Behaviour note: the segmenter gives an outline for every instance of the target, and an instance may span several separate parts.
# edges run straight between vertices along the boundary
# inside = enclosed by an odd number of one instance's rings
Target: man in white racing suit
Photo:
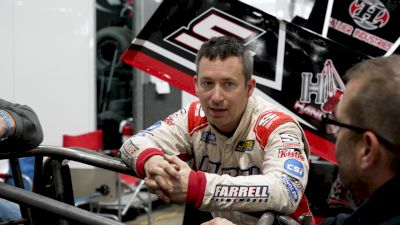
[[[289,214],[299,222],[304,213],[311,214],[304,193],[307,184],[309,167],[308,161],[309,147],[304,134],[298,122],[278,107],[252,95],[256,82],[251,76],[253,69],[253,59],[248,49],[232,37],[225,36],[211,39],[203,44],[196,59],[197,71],[195,78],[196,93],[200,101],[193,102],[186,107],[131,137],[120,149],[122,158],[140,177],[146,178],[146,184],[150,191],[157,194],[164,201],[190,204],[201,210],[213,212],[213,216],[224,217],[237,224],[255,224],[258,220],[257,212],[272,211],[281,214]],[[184,161],[189,162],[190,167]]]

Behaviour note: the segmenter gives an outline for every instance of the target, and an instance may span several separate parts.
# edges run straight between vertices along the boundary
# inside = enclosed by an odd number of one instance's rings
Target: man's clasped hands
[[[150,192],[155,194],[162,200],[167,203],[185,203],[186,200],[189,178],[190,173],[192,170],[188,164],[180,159],[176,156],[172,156],[165,154],[163,156],[159,155],[155,155],[149,158],[146,162],[144,166],[145,172],[146,174],[145,183],[147,187]]]

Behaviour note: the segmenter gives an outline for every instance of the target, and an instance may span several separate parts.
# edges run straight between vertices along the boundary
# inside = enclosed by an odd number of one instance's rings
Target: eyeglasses
[[[390,149],[397,149],[396,146],[386,139],[379,135],[374,131],[373,130],[359,127],[348,124],[342,123],[336,120],[330,118],[332,118],[333,117],[331,113],[326,113],[321,116],[323,132],[334,135],[336,138],[336,135],[341,127],[346,128],[361,134],[367,131],[373,132],[381,143]]]
[[[325,133],[330,134],[336,135],[341,127],[343,127],[354,131],[358,133],[363,133],[367,131],[369,131],[369,129],[362,128],[355,126],[339,122],[339,121],[330,118],[332,118],[333,117],[331,113],[326,113],[321,116],[322,121],[322,127],[326,130],[323,130]]]

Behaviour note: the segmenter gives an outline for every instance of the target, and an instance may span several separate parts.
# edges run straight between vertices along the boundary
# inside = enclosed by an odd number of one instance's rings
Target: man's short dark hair
[[[218,59],[224,60],[229,57],[239,57],[243,65],[243,72],[247,82],[251,78],[253,71],[253,57],[250,52],[248,48],[241,42],[237,39],[233,37],[229,36],[223,36],[219,37],[214,37],[203,43],[203,44],[198,52],[196,60],[197,73],[198,72],[199,62],[203,57],[207,58],[211,60]]]
[[[378,134],[384,137],[394,145],[400,146],[400,55],[393,55],[388,57],[382,57],[366,60],[357,64],[346,72],[345,79],[350,81],[357,80],[361,80],[361,87],[358,92],[350,101],[346,111],[353,125],[362,127],[374,130]]]

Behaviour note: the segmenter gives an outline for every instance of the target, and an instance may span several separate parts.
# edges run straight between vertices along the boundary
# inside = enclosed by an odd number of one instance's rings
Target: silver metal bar
[[[38,146],[40,147],[31,150],[20,152],[0,152],[0,159],[18,158],[22,157],[33,156],[46,156],[61,157],[64,159],[68,159],[84,163],[101,168],[134,176],[136,176],[133,171],[121,159],[114,157],[109,156],[99,152],[82,148],[68,148],[53,146]]]
[[[52,213],[64,219],[68,220],[72,220],[83,224],[94,225],[122,225],[122,223],[103,217],[82,209],[73,206],[50,198],[12,186],[5,183],[0,183],[0,196],[5,199],[25,205]]]

